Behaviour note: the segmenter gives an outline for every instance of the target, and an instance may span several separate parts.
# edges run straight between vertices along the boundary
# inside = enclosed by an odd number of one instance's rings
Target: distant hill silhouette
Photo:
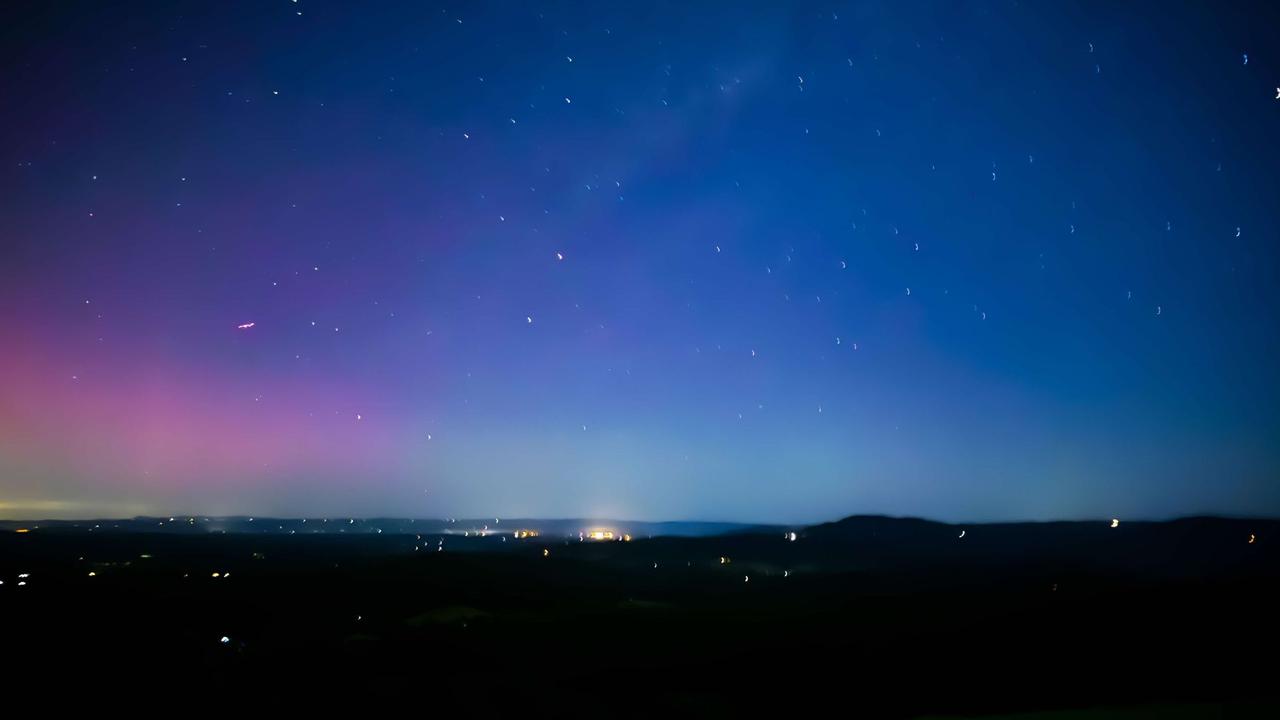
[[[146,677],[149,693],[171,693],[185,700],[215,690],[219,700],[312,697],[319,690],[350,698],[405,698],[443,708],[561,716],[566,707],[611,708],[618,717],[726,716],[810,714],[839,706],[865,717],[913,717],[925,713],[978,713],[1139,703],[1209,703],[1211,713],[1229,703],[1233,717],[1276,717],[1274,648],[1279,646],[1280,521],[1196,517],[1166,522],[1082,522],[951,524],[913,518],[855,516],[807,527],[744,526],[720,523],[611,523],[634,534],[631,542],[579,540],[578,529],[606,523],[577,520],[500,520],[501,532],[473,534],[485,521],[233,518],[137,518],[111,522],[0,523],[0,636],[21,655],[9,684],[29,690],[43,682],[110,693]],[[518,526],[540,530],[537,537],[516,538]]]

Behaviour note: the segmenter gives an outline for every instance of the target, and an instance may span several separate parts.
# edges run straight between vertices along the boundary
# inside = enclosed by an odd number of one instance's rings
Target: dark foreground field
[[[0,531],[0,621],[4,694],[31,702],[172,707],[172,701],[208,708],[335,708],[606,717],[704,716],[819,713],[843,717],[902,717],[1062,711],[1044,717],[1280,717],[1280,524],[1274,521],[1192,519],[1166,523],[1068,523],[965,526],[865,517],[799,530],[795,541],[772,529],[710,537],[665,537],[594,543],[549,534],[531,539],[404,533],[321,534],[141,532],[139,522],[118,529],[59,526]]]

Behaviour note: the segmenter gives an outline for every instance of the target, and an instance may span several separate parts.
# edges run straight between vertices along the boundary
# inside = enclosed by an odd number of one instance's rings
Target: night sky
[[[798,522],[867,512],[976,520],[1280,514],[1280,133],[1280,39],[1276,11],[1234,3],[368,3],[274,0],[267,2],[5,3],[0,24],[0,516],[53,517],[195,514],[594,517]]]

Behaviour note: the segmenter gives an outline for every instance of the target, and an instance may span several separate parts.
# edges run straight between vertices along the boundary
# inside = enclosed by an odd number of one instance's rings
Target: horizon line
[[[496,525],[502,522],[567,522],[656,524],[706,524],[748,527],[810,527],[858,518],[873,518],[906,521],[918,521],[947,525],[991,525],[1110,522],[1115,518],[1124,523],[1162,523],[1199,519],[1280,521],[1280,515],[1238,515],[1215,513],[1196,513],[1159,518],[1145,517],[1128,518],[1108,516],[1043,519],[996,519],[965,521],[945,520],[916,515],[897,515],[885,513],[855,513],[830,519],[808,522],[729,520],[717,519],[679,519],[651,520],[577,516],[544,517],[515,516],[504,519],[499,516],[424,517],[381,515],[329,515],[304,516],[231,514],[227,515],[184,514],[84,517],[0,518],[0,523],[9,524],[131,522],[141,520],[157,520],[165,522],[196,519],[207,521],[241,521],[252,522],[257,520],[290,521],[327,521],[338,520],[366,522],[393,521],[455,523],[460,521],[481,522],[493,517]]]

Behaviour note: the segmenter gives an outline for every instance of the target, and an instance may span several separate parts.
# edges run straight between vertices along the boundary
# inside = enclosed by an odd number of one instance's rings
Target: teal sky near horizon
[[[551,517],[807,522],[873,512],[959,521],[1280,514],[1280,220],[1279,10],[1262,3],[623,3],[272,2],[8,3],[0,21],[0,518],[183,515]]]

